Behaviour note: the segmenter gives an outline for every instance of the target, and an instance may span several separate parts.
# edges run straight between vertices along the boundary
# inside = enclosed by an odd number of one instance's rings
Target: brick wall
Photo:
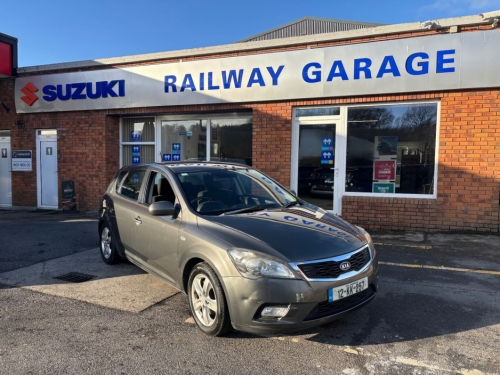
[[[209,105],[117,109],[95,111],[51,113],[23,115],[15,114],[13,97],[14,79],[0,79],[0,99],[12,109],[9,115],[0,107],[0,129],[10,129],[12,133],[12,149],[36,149],[35,129],[58,129],[59,184],[64,179],[75,179],[78,209],[97,209],[100,197],[119,165],[119,117],[125,115],[200,113],[253,110],[253,165],[288,186],[290,181],[292,109],[296,106],[331,105],[398,102],[432,99],[441,101],[439,142],[437,199],[416,199],[361,197],[344,197],[342,216],[353,223],[372,229],[396,229],[438,231],[462,231],[499,232],[500,170],[500,89],[477,90],[339,98],[331,99]],[[324,43],[313,45],[302,45],[211,56],[199,56],[184,60],[192,60],[328,46],[427,35],[439,35],[444,30],[426,30],[417,33],[399,34]],[[36,206],[36,156],[32,173],[13,172],[13,204],[17,206]],[[475,32],[491,25],[461,27],[461,32]],[[26,129],[18,129],[13,122],[21,118],[26,124]],[[168,61],[168,60],[130,64],[139,65]],[[92,67],[87,70],[101,69]]]

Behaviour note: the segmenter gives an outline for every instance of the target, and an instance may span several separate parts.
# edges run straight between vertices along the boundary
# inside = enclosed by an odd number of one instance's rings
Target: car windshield
[[[296,201],[295,197],[272,179],[255,170],[248,168],[233,168],[229,167],[226,169],[214,168],[177,173],[177,177],[193,209],[201,214],[208,215],[233,214],[281,207]]]

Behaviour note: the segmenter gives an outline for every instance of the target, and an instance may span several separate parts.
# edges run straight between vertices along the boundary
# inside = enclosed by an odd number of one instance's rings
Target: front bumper
[[[334,281],[322,281],[279,279],[262,279],[252,280],[241,277],[227,277],[223,279],[233,327],[237,330],[260,334],[271,334],[291,332],[317,326],[334,320],[346,313],[362,306],[374,299],[378,289],[378,263],[376,255],[365,269],[350,278]],[[364,291],[331,303],[328,302],[328,289],[351,283],[364,277],[368,278],[368,288]],[[264,306],[289,306],[289,311],[285,316],[279,319],[261,318],[260,313]]]

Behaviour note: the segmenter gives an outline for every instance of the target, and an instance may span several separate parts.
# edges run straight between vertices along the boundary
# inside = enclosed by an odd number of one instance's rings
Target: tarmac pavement
[[[215,339],[204,336],[193,324],[185,295],[129,263],[109,266],[102,263],[97,246],[96,213],[25,213],[0,211],[0,374],[33,373],[143,373],[204,374],[208,373],[331,374],[353,375],[370,374],[450,374],[469,375],[500,374],[500,237],[496,235],[381,232],[372,232],[380,260],[380,292],[374,301],[365,307],[330,324],[289,335],[263,337],[235,332],[224,338]],[[79,272],[95,276],[92,280],[77,284],[53,279],[67,272]]]

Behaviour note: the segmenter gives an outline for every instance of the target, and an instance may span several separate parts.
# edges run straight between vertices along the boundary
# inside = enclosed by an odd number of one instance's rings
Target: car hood
[[[290,262],[296,262],[320,259],[341,255],[358,249],[365,244],[366,240],[358,228],[346,222],[340,218],[325,211],[308,208],[297,208],[291,209],[281,209],[261,211],[252,213],[215,216],[203,216],[203,220],[199,220],[198,224],[201,229],[220,238],[235,247],[241,247],[259,251],[283,258]]]

